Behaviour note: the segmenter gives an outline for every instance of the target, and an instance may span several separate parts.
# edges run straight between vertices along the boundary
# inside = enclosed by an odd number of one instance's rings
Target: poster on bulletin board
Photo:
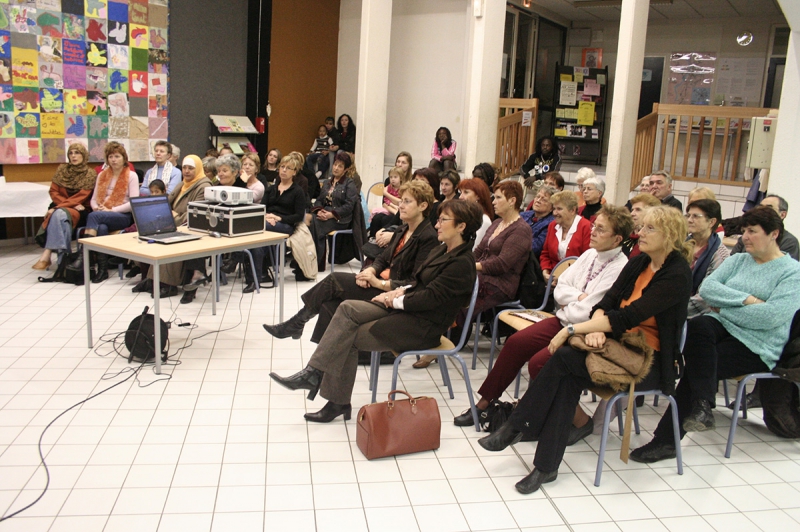
[[[65,163],[69,144],[80,142],[88,148],[91,162],[102,162],[106,144],[113,140],[125,145],[130,161],[152,161],[151,146],[156,140],[168,139],[168,87],[169,83],[168,0],[0,0],[0,164]]]

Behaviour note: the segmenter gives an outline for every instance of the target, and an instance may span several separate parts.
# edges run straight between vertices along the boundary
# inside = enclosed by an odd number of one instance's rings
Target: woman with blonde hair
[[[533,381],[507,422],[491,435],[479,440],[480,445],[489,451],[500,451],[522,439],[523,435],[538,439],[533,471],[516,484],[517,491],[526,494],[537,491],[542,484],[556,480],[559,467],[568,443],[574,443],[593,432],[593,421],[584,413],[585,423],[575,423],[576,418],[581,416],[576,411],[582,390],[597,385],[591,379],[586,366],[586,353],[564,343],[574,334],[584,335],[584,343],[593,348],[602,347],[608,337],[618,340],[625,332],[636,332],[643,336],[647,345],[654,350],[654,362],[649,372],[637,386],[640,390],[658,389],[667,394],[674,393],[680,356],[679,343],[686,316],[692,281],[689,265],[692,254],[692,244],[686,241],[687,225],[682,213],[671,207],[662,205],[647,210],[640,233],[640,247],[642,254],[630,260],[601,301],[593,309],[587,322],[568,325],[556,334],[548,348],[554,354]]]
[[[269,186],[264,175],[259,173],[260,163],[260,159],[257,153],[251,152],[245,152],[241,158],[241,172],[239,178],[245,183],[247,188],[253,191],[254,199],[254,203],[260,203],[264,195],[266,188]]]

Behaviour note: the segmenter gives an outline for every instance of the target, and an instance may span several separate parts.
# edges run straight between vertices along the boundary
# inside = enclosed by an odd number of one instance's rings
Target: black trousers
[[[301,297],[307,310],[319,315],[312,337],[312,342],[319,343],[340,304],[346,300],[370,301],[374,297],[384,291],[371,287],[366,289],[356,285],[355,274],[334,272],[305,293]]]
[[[692,401],[704,399],[714,404],[719,380],[736,377],[750,373],[770,371],[766,364],[740,341],[730,334],[718,320],[708,315],[702,315],[687,321],[687,338],[683,353],[685,364],[684,373],[676,389],[675,397],[678,407],[679,426],[681,439],[685,434],[682,428],[683,419],[691,413]],[[665,443],[674,441],[671,406],[665,413],[654,433],[654,440]]]

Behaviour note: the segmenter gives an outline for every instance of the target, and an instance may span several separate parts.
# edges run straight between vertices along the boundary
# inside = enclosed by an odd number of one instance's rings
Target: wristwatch
[[[569,324],[566,326],[568,333],[568,334],[570,337],[574,335],[575,333],[574,325],[573,324]]]

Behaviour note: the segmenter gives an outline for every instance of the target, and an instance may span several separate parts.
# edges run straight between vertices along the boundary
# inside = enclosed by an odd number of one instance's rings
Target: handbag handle
[[[403,390],[394,390],[389,392],[387,396],[388,401],[387,406],[393,409],[394,403],[393,395],[398,393],[403,394],[407,396],[410,402],[410,404],[415,405],[417,401],[409,394]]]

